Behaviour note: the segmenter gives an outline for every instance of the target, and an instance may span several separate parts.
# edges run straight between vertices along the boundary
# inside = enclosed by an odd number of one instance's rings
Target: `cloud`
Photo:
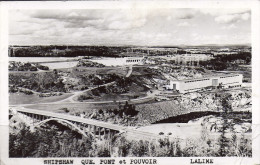
[[[28,13],[32,19],[41,20],[49,20],[49,21],[53,20],[60,22],[64,22],[66,28],[79,28],[94,27],[99,29],[118,30],[123,30],[141,27],[145,25],[148,20],[154,20],[158,18],[162,19],[164,17],[169,21],[177,20],[190,19],[194,18],[196,14],[196,11],[192,9],[178,9],[174,10],[150,9],[143,10],[139,9],[123,9],[125,10],[117,9],[105,9],[100,12],[100,10],[95,9],[91,10],[39,10],[32,12]]]
[[[30,31],[13,31],[8,34],[10,35],[31,35],[34,33]]]
[[[139,20],[135,20],[119,21],[114,21],[110,23],[107,27],[109,29],[118,30],[127,29],[131,29],[141,27],[146,23],[146,19],[137,19]]]
[[[101,15],[94,10],[37,10],[34,12],[30,13],[30,17],[34,18],[43,19],[50,19],[66,21],[81,20],[90,20],[97,19],[101,17]]]
[[[179,19],[191,19],[195,17],[196,15],[196,11],[192,9],[181,9],[174,11],[172,14],[174,18]]]
[[[185,14],[187,15],[182,15],[177,17],[177,18],[182,19],[191,19],[195,16],[193,14],[189,13]]]
[[[202,9],[197,9],[197,11],[201,12],[201,13],[217,17],[217,16],[226,15],[240,14],[243,13],[250,13],[250,9],[236,8],[210,8],[206,9],[208,8],[204,9],[204,8]]]
[[[181,27],[185,27],[192,26],[187,22],[179,22],[181,23],[177,24],[177,26]]]
[[[104,20],[100,19],[96,19],[98,20],[92,20],[78,21],[80,20],[68,21],[64,22],[64,27],[67,28],[82,28],[95,27],[97,28],[101,26],[104,22]]]
[[[100,10],[71,10],[67,11],[61,10],[55,11],[52,10],[48,11],[38,11],[34,13],[32,13],[30,17],[40,19],[55,20],[60,22],[64,22],[66,28],[79,28],[94,27],[100,29],[116,30],[125,29],[129,29],[143,26],[146,22],[146,13],[140,10],[136,11],[126,10],[103,10],[101,13]]]
[[[213,8],[209,9],[198,9],[199,12],[205,14],[205,15],[209,15],[213,16],[215,21],[218,23],[223,24],[228,24],[243,21],[249,20],[251,16],[251,11],[250,9],[236,8],[216,8]]]
[[[238,27],[234,24],[229,24],[231,25],[222,26],[221,29],[226,30],[234,29]]]
[[[249,19],[250,18],[250,14],[248,13],[244,13],[240,14],[235,14],[223,15],[215,17],[215,21],[219,23],[223,23],[225,24],[238,22],[242,20],[246,20],[245,21]]]
[[[244,20],[249,20],[251,16],[249,13],[245,13],[241,15],[241,18]]]
[[[10,22],[9,27],[10,43],[53,44],[86,44],[97,45],[117,44],[122,45],[126,44],[137,45],[159,45],[182,44],[187,44],[191,43],[195,44],[206,43],[220,43],[219,37],[213,35],[224,35],[220,38],[227,38],[225,42],[242,42],[234,39],[233,35],[239,32],[238,36],[250,32],[250,25],[248,21],[243,20],[250,20],[250,12],[246,10],[226,11],[221,9],[213,11],[212,10],[176,9],[148,9],[97,9],[75,10],[20,10],[10,12]],[[237,28],[236,22],[240,22],[241,28]],[[224,30],[222,29],[232,29],[232,31]]]
[[[197,33],[192,33],[191,36],[194,37],[198,37],[200,35]]]

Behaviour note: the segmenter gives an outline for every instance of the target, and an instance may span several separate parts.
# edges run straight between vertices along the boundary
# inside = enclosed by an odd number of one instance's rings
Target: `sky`
[[[251,44],[251,11],[248,9],[205,9],[187,9],[183,8],[161,9],[160,8],[154,9],[99,9],[59,10],[13,10],[9,11],[9,45],[93,45],[120,46],[124,45],[147,46],[167,46],[190,45],[196,45],[219,44],[223,45],[236,44]]]

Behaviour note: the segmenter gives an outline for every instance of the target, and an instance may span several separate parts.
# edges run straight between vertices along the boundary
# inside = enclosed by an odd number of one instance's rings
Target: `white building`
[[[164,87],[167,89],[178,91],[181,93],[184,93],[197,91],[207,87],[216,87],[221,85],[221,86],[225,88],[240,87],[242,86],[242,82],[243,76],[242,74],[225,74],[221,75],[211,76],[207,77],[194,79],[187,79],[183,80],[169,81],[169,83]]]
[[[115,66],[132,65],[142,65],[144,62],[144,58],[142,57],[125,57],[121,58],[107,58],[91,59],[90,61],[96,62],[107,66]]]

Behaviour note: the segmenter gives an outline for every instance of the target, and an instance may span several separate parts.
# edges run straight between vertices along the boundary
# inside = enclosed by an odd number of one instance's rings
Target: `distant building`
[[[207,87],[214,87],[221,86],[224,88],[241,87],[242,85],[243,74],[223,74],[223,75],[219,75],[206,77],[202,78],[190,79],[181,80],[169,81],[167,85],[165,85],[165,88],[170,90],[179,91],[180,93],[184,93],[197,91],[203,89]]]
[[[95,62],[108,66],[115,66],[132,65],[140,65],[144,64],[144,58],[142,57],[124,57],[122,58],[107,58],[93,59],[89,60]]]

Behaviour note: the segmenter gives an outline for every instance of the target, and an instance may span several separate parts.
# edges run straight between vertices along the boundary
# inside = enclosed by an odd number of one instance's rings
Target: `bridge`
[[[155,141],[168,137],[164,135],[159,135],[152,133],[141,131],[134,128],[127,127],[109,123],[97,120],[84,118],[77,116],[70,115],[66,114],[57,113],[46,111],[30,109],[22,107],[18,107],[14,109],[17,113],[21,114],[26,118],[30,117],[29,118],[33,121],[32,122],[33,127],[38,127],[45,123],[49,122],[50,121],[56,121],[60,123],[65,124],[73,128],[73,129],[81,134],[86,137],[87,136],[91,135],[99,139],[100,140],[102,140],[102,136],[105,139],[111,139],[115,136],[119,136],[121,134],[125,134],[127,139],[134,140],[140,140]]]

